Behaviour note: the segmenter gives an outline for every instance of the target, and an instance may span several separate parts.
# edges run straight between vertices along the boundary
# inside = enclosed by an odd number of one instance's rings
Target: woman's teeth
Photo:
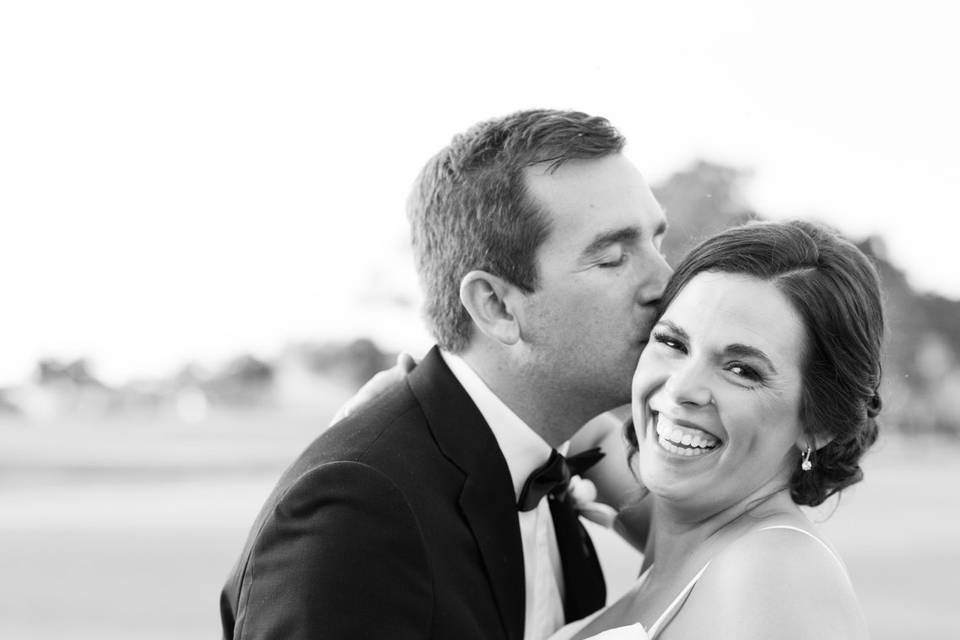
[[[701,430],[678,425],[660,414],[656,414],[655,417],[658,442],[662,448],[674,454],[688,457],[703,455],[719,446],[720,442],[717,438]]]

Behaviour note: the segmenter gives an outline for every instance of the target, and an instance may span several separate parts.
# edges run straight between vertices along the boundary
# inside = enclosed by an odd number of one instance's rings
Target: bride
[[[875,439],[883,323],[877,273],[859,249],[822,228],[805,222],[749,224],[726,232],[701,244],[680,264],[663,297],[662,313],[638,364],[633,381],[633,425],[628,431],[635,473],[652,494],[653,518],[641,577],[622,598],[587,619],[562,628],[550,640],[582,639],[609,640],[866,638],[866,626],[842,560],[798,508],[817,504],[863,477],[858,460]]]

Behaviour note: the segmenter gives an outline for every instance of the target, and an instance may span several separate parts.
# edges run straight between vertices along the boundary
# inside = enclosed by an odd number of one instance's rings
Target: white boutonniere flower
[[[579,476],[572,476],[569,482],[566,497],[571,503],[575,511],[589,520],[606,528],[612,528],[618,512],[608,505],[597,501],[597,491],[593,482]]]

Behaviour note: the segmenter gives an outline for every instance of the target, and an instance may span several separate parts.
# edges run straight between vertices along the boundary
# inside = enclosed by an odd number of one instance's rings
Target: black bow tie
[[[533,471],[526,481],[521,491],[517,505],[519,510],[525,512],[535,509],[543,497],[548,494],[558,495],[566,490],[567,484],[572,476],[581,474],[602,459],[606,455],[597,447],[567,458],[553,449],[547,462]]]

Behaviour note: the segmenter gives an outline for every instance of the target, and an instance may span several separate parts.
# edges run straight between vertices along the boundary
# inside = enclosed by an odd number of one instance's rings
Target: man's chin
[[[611,386],[607,393],[602,394],[604,407],[601,412],[606,412],[631,403],[631,377],[628,376],[625,384],[619,383]]]

